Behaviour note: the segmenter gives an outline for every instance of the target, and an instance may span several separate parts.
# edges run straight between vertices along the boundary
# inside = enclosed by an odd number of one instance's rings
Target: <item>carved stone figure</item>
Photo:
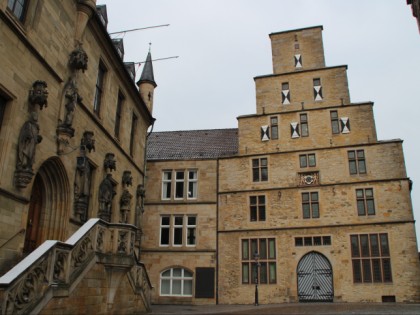
[[[107,174],[105,178],[101,183],[99,187],[99,218],[100,218],[106,221],[110,222],[112,211],[112,200],[116,193],[111,179],[112,175],[111,174]]]
[[[116,170],[116,165],[115,154],[111,153],[107,153],[105,157],[104,164],[105,171],[109,169],[110,171],[115,170]]]
[[[120,200],[120,210],[121,218],[120,223],[128,223],[130,209],[131,207],[131,202],[132,196],[128,190],[126,189],[124,189]]]
[[[83,137],[81,141],[81,146],[84,146],[88,150],[90,154],[91,150],[95,151],[95,139],[93,139],[94,133],[91,131],[86,131],[83,133]]]
[[[32,88],[29,93],[29,101],[31,105],[39,105],[42,111],[44,104],[47,108],[48,91],[47,87],[47,83],[44,81],[38,80],[33,83]]]
[[[89,203],[91,180],[91,170],[90,165],[87,158],[82,156],[77,158],[77,164],[75,180],[74,185],[74,199],[75,215],[78,216],[81,222],[87,222],[87,212]]]
[[[122,180],[122,183],[125,187],[132,186],[132,179],[133,179],[131,175],[131,171],[127,171],[129,170],[123,172]]]
[[[34,162],[35,158],[36,145],[42,141],[42,137],[39,133],[38,115],[35,111],[31,113],[30,121],[29,119],[22,127],[19,135],[18,144],[18,149],[17,164],[16,166],[17,170],[28,170],[32,171],[32,166]]]
[[[88,60],[88,56],[86,52],[83,49],[80,43],[79,44],[72,52],[71,52],[69,60],[69,65],[72,70],[82,70],[83,73],[86,69],[87,71]]]
[[[137,199],[136,210],[141,210],[139,211],[144,212],[144,208],[145,190],[144,185],[139,185],[137,186],[136,195]]]

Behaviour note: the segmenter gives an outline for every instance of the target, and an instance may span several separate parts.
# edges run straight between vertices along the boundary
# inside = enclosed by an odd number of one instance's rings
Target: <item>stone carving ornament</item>
[[[41,80],[38,80],[33,83],[32,88],[29,93],[29,101],[31,105],[36,106],[34,105],[38,105],[40,106],[40,110],[42,110],[44,106],[47,107],[48,91],[46,82]]]
[[[104,164],[105,171],[109,169],[109,171],[116,170],[116,165],[115,154],[111,153],[107,153],[105,157]]]
[[[76,71],[80,70],[84,73],[85,70],[87,70],[88,61],[88,57],[87,53],[83,50],[82,45],[81,43],[78,43],[77,47],[71,52],[69,60],[69,65],[72,70]]]
[[[89,203],[91,180],[91,168],[89,162],[87,158],[83,156],[77,158],[77,162],[75,179],[74,186],[74,199],[75,215],[79,217],[80,222],[87,222],[87,212]]]
[[[128,190],[126,189],[124,189],[120,200],[120,210],[121,218],[120,223],[128,223],[130,209],[131,207],[131,202],[132,196]]]
[[[132,181],[133,177],[131,175],[131,171],[126,170],[126,171],[123,172],[122,181],[122,183],[125,187],[132,186]]]
[[[98,212],[99,218],[100,218],[110,223],[112,211],[112,200],[114,197],[116,193],[114,189],[114,186],[111,179],[112,179],[112,175],[111,174],[107,174],[105,178],[101,183],[99,187],[99,214]]]
[[[91,131],[85,131],[83,135],[83,137],[81,141],[81,146],[84,146],[89,152],[90,154],[91,150],[95,151],[95,139],[93,139],[94,133]]]

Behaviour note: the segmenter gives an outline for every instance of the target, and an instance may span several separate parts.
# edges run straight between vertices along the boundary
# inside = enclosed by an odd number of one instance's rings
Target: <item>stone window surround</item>
[[[197,231],[197,215],[193,214],[175,214],[169,215],[161,215],[160,218],[159,247],[164,247],[195,247],[197,243],[196,239]]]
[[[169,170],[162,170],[162,189],[161,200],[196,200],[198,197],[198,169],[183,169]]]

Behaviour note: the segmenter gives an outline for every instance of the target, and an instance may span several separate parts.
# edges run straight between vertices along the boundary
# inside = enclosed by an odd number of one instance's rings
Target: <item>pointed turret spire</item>
[[[139,80],[138,80],[137,84],[139,88],[140,95],[148,108],[152,115],[153,103],[153,96],[154,90],[157,86],[157,85],[154,79],[154,76],[152,60],[150,49],[149,45],[149,50],[143,70]]]

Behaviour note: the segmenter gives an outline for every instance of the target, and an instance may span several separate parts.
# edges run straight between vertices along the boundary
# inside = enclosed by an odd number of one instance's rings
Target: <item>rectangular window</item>
[[[195,170],[189,170],[188,173],[188,194],[187,198],[190,199],[196,199],[197,197],[197,182],[198,184],[197,171]]]
[[[302,203],[303,217],[304,219],[311,218],[319,218],[319,203],[318,192],[304,192],[306,193],[302,193]]]
[[[301,131],[300,135],[303,137],[308,136],[309,134],[308,123],[308,119],[307,114],[300,114],[300,125]]]
[[[5,113],[6,105],[8,101],[8,100],[1,95],[0,96],[0,130],[1,130]]]
[[[261,196],[250,196],[250,220],[253,221],[265,221],[266,219],[266,211],[265,196],[263,195]]]
[[[175,174],[175,199],[183,199],[184,197],[184,174],[185,176],[184,171],[176,171]]]
[[[262,158],[258,159],[253,159],[252,162],[252,166],[253,182],[268,181],[268,167],[267,158]]]
[[[284,82],[283,84],[282,82],[282,103],[283,105],[287,105],[290,104],[290,93],[289,84],[288,82]]]
[[[340,132],[340,127],[339,123],[338,112],[336,111],[331,111],[330,113],[331,123],[332,133],[335,134],[339,134]]]
[[[176,246],[182,246],[183,242],[183,216],[174,216],[173,231],[173,245]]]
[[[100,62],[98,68],[98,72],[96,84],[95,89],[94,105],[93,109],[94,113],[98,116],[100,115],[100,111],[102,99],[104,80],[104,79],[106,71],[105,67],[102,62]]]
[[[172,171],[165,171],[163,172],[162,185],[162,199],[170,199],[171,197],[172,178]]]
[[[278,130],[279,132],[278,125],[278,117],[276,116],[274,116],[270,118],[271,128],[271,139],[278,139],[279,135]]]
[[[186,238],[187,242],[187,246],[192,246],[196,245],[196,229],[197,217],[195,216],[187,216]]]
[[[315,167],[316,165],[316,161],[315,154],[304,154],[299,156],[300,166],[301,168],[305,168],[309,166],[310,167]]]
[[[169,246],[170,225],[170,216],[163,216],[161,217],[160,232],[160,245],[163,246]]]
[[[356,189],[357,208],[359,217],[360,216],[373,215],[375,215],[375,208],[373,194],[373,189],[369,188],[365,189]]]
[[[259,239],[243,239],[241,243],[242,253],[241,252],[242,264],[242,283],[245,284],[275,284],[277,279],[276,272],[276,255],[275,238],[261,238]],[[258,256],[258,260],[255,260],[256,256]]]
[[[372,234],[350,235],[351,252],[353,271],[353,279],[354,283],[368,283],[375,282],[379,283],[384,282],[392,282],[392,276],[388,240],[388,236],[385,232],[381,234]]]
[[[351,151],[348,151],[348,155],[349,169],[351,175],[356,174],[365,174],[366,172],[366,166],[364,150],[355,150]]]
[[[121,115],[122,113],[122,105],[124,100],[124,96],[120,93],[118,93],[118,97],[116,111],[115,123],[114,130],[114,134],[116,138],[119,138],[120,134]]]
[[[27,4],[28,1],[26,0],[8,0],[8,6],[7,4],[8,9],[10,9],[14,16],[15,15],[17,17],[20,22],[24,22]]]
[[[137,127],[137,123],[138,119],[136,115],[133,112],[132,119],[131,133],[130,138],[130,155],[133,156],[134,154],[135,138]]]
[[[317,101],[321,101],[323,100],[323,96],[321,83],[321,79],[319,78],[314,78],[313,80],[313,84],[314,100]]]

